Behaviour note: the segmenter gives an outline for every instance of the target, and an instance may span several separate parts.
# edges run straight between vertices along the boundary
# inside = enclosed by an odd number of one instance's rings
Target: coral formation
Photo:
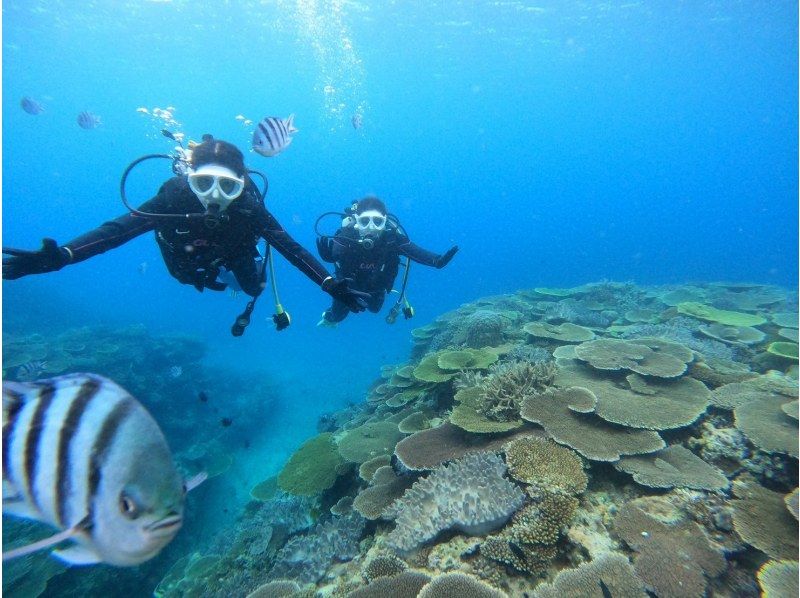
[[[347,594],[347,598],[415,598],[426,584],[430,581],[430,577],[423,573],[415,571],[405,571],[396,575],[380,577],[364,587],[357,589]]]
[[[643,598],[647,596],[642,582],[636,575],[627,557],[617,553],[606,553],[588,563],[581,564],[578,568],[561,571],[552,582],[539,585],[534,592],[534,598],[561,598],[566,597],[605,598],[606,594],[600,584],[601,580],[611,596],[618,598]]]
[[[634,559],[634,569],[649,590],[664,598],[705,595],[707,578],[712,579],[725,571],[726,562],[722,552],[711,544],[700,527],[694,522],[682,521],[672,524],[664,523],[647,513],[647,499],[638,499],[622,506],[614,521],[614,531],[637,553]]]
[[[305,442],[291,457],[277,477],[278,486],[283,490],[292,494],[301,495],[313,495],[332,487],[338,475],[338,469],[342,461],[331,433],[323,433]]]
[[[502,459],[494,453],[473,453],[449,464],[435,469],[429,476],[418,481],[400,498],[387,509],[389,515],[395,515],[396,528],[386,537],[390,546],[401,551],[407,551],[432,538],[445,529],[457,529],[469,534],[483,534],[503,524],[522,504],[525,495],[515,485],[504,478],[506,467]]]
[[[582,343],[575,347],[575,354],[577,358],[600,370],[628,370],[644,375],[666,378],[676,378],[686,371],[687,365],[693,358],[692,351],[680,344],[654,338],[639,338],[634,340],[598,339]]]
[[[558,443],[571,447],[590,460],[603,461],[616,461],[623,455],[645,454],[653,452],[665,447],[664,440],[654,431],[627,428],[610,424],[588,412],[593,411],[596,398],[588,389],[576,387],[565,389],[550,390],[526,398],[522,405],[521,415],[523,419],[542,425],[550,436]]]
[[[245,598],[289,598],[301,590],[300,585],[296,582],[292,580],[274,580],[260,586]]]
[[[713,491],[725,490],[729,485],[728,480],[721,471],[695,455],[689,450],[679,445],[674,445],[647,455],[622,457],[614,466],[619,470],[631,474],[636,482],[645,486],[656,488],[670,488],[679,487]]]
[[[481,452],[490,452],[498,450],[507,442],[519,433],[496,435],[471,434],[461,428],[450,423],[446,422],[438,427],[416,433],[401,440],[395,447],[395,456],[405,468],[418,471],[432,469],[446,462],[458,459],[470,453]],[[529,430],[521,433],[525,435],[537,434],[537,431]]]
[[[373,556],[364,566],[362,570],[362,575],[369,584],[380,577],[388,577],[396,575],[406,570],[407,566],[405,562],[394,554],[388,553],[384,553]]]
[[[798,596],[800,593],[800,584],[798,584],[798,561],[794,560],[771,560],[762,565],[757,574],[758,581],[764,598],[789,598]]]
[[[383,455],[390,455],[398,441],[404,436],[398,429],[397,424],[386,421],[379,421],[370,423],[345,431],[338,440],[338,451],[346,461],[360,464]]]
[[[799,518],[800,499],[798,487],[794,489],[784,497],[784,501],[789,512],[797,519]]]
[[[750,441],[763,451],[780,453],[798,457],[798,420],[788,416],[782,408],[784,401],[773,396],[764,396],[747,401],[734,409],[734,419],[736,427],[741,430]]]
[[[728,326],[757,326],[766,322],[763,317],[744,313],[720,309],[700,303],[694,302],[684,302],[677,305],[678,312],[692,317],[722,324]]]
[[[315,583],[321,578],[330,566],[334,559],[341,561],[350,560],[359,553],[359,541],[364,529],[365,520],[356,512],[345,516],[332,518],[315,526],[312,530],[305,534],[292,537],[277,554],[275,563],[268,575],[273,579],[291,579],[307,583]]]
[[[390,466],[385,466],[377,469],[373,477],[371,486],[359,492],[353,502],[353,508],[367,519],[372,520],[379,519],[387,508],[406,491],[413,481],[407,477],[396,476]]]
[[[730,501],[733,508],[733,527],[744,541],[775,559],[794,559],[798,553],[798,521],[790,513],[785,504],[783,495],[763,487],[748,476],[741,476],[734,482],[733,489],[737,498]]]
[[[534,337],[545,338],[563,342],[567,342],[578,343],[593,339],[595,335],[592,331],[587,328],[571,323],[563,323],[557,326],[542,322],[533,322],[526,324],[523,328],[524,332]]]
[[[418,598],[506,598],[506,594],[471,576],[460,572],[453,572],[436,576],[424,586],[418,595]]]
[[[504,447],[509,473],[512,477],[522,482],[551,490],[557,489],[570,494],[581,494],[586,488],[588,479],[583,469],[583,462],[575,452],[548,439],[527,436],[511,441]]]

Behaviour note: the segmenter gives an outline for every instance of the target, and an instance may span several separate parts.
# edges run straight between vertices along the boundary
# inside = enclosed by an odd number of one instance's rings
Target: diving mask
[[[355,216],[355,228],[361,236],[376,236],[385,230],[387,220],[387,216],[376,210],[367,210]]]
[[[190,170],[188,177],[189,186],[207,211],[211,205],[215,205],[220,211],[224,211],[232,201],[239,197],[243,191],[245,182],[242,178],[237,177],[233,171],[226,167],[214,164],[205,164],[194,170]]]

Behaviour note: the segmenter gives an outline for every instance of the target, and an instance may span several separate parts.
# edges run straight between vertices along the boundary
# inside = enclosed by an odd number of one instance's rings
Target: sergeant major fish
[[[294,114],[291,114],[288,118],[284,119],[277,117],[266,117],[259,122],[252,139],[252,147],[254,151],[266,157],[274,157],[288,147],[292,141],[291,135],[299,131],[293,125]]]
[[[45,110],[41,103],[30,97],[26,96],[21,99],[20,104],[23,110],[27,113],[32,115],[36,115],[40,114]]]
[[[184,483],[174,464],[166,441],[156,422],[139,402],[113,381],[94,374],[72,374],[31,383],[3,382],[3,513],[45,522],[60,529],[55,536],[3,553],[3,561],[72,540],[76,543],[52,554],[69,564],[92,564],[102,562],[119,566],[137,565],[155,556],[173,539],[182,525],[185,493],[205,479],[204,473]]]
[[[93,129],[102,124],[100,117],[92,113],[87,111],[82,111],[77,117],[77,123],[81,128],[86,129]]]

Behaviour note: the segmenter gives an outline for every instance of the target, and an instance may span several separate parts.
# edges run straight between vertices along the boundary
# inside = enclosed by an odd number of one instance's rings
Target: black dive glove
[[[440,269],[444,267],[450,262],[454,255],[458,252],[459,248],[458,246],[452,246],[446,253],[442,255],[437,257],[435,265],[436,269]]]
[[[353,282],[350,278],[337,279],[329,276],[322,283],[321,288],[335,299],[345,304],[352,312],[357,313],[365,310],[367,306],[367,301],[370,296],[368,293],[361,292],[350,288],[349,284]]]
[[[59,270],[69,263],[73,259],[69,250],[59,246],[55,240],[50,238],[45,238],[42,242],[42,248],[36,251],[32,251],[3,247],[2,252],[11,257],[4,257],[2,263],[2,279],[14,280],[28,275],[50,272]]]

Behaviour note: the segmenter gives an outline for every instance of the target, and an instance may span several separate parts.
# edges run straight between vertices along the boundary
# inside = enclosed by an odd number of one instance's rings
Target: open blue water
[[[151,234],[62,272],[3,283],[3,325],[5,332],[46,334],[74,326],[144,324],[154,333],[196,333],[209,344],[208,371],[247,370],[275,383],[278,401],[264,422],[264,445],[271,455],[260,471],[241,474],[250,481],[274,472],[297,445],[314,432],[317,415],[361,398],[382,365],[407,359],[410,329],[475,298],[537,286],[570,286],[603,279],[651,284],[726,280],[796,286],[798,267],[798,78],[797,3],[788,1],[439,1],[351,2],[339,0],[253,1],[7,1],[3,3],[2,244],[35,249],[45,235],[64,242],[125,211],[119,199],[119,176],[129,162],[143,154],[170,151],[172,144],[158,134],[164,123],[136,110],[172,107],[180,130],[193,140],[208,132],[239,145],[249,166],[269,176],[268,208],[299,242],[313,250],[315,217],[370,193],[382,197],[419,245],[440,252],[457,243],[462,249],[446,270],[413,267],[408,293],[418,316],[390,327],[374,314],[349,317],[336,331],[314,326],[329,299],[282,259],[276,260],[281,296],[294,324],[277,334],[268,320],[272,309],[265,295],[244,338],[232,338],[228,328],[246,301],[180,285],[167,274]],[[286,152],[269,159],[248,151],[252,129],[234,117],[288,116],[292,112],[299,132]],[[170,174],[168,163],[143,165],[131,178],[130,193],[136,204],[150,197]],[[77,127],[76,116],[85,109],[101,116],[103,124],[92,131]],[[19,107],[23,95],[40,100],[46,111],[34,117]],[[350,117],[362,111],[363,126],[355,131]]]

